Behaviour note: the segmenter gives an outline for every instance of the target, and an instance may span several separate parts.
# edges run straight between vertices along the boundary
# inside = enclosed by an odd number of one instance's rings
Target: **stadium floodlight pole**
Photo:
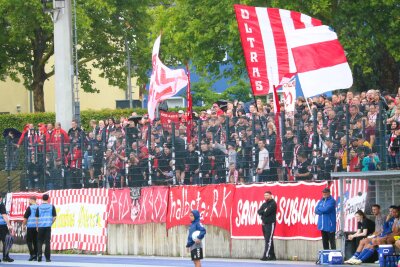
[[[43,10],[45,13],[49,13],[52,18],[54,25],[54,50],[55,72],[55,103],[56,121],[61,123],[62,127],[66,127],[71,123],[73,116],[73,75],[74,77],[73,68],[74,70],[72,52],[72,23],[71,0],[40,0],[43,6]]]

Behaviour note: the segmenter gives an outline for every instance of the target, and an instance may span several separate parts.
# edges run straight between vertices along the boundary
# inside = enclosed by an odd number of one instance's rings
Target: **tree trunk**
[[[33,93],[34,111],[37,112],[45,112],[44,92],[44,86],[43,82],[41,83],[37,83],[33,85]]]
[[[46,42],[52,37],[50,36],[46,36],[42,29],[39,27],[34,29],[35,37],[32,41],[33,49],[32,75],[31,89],[33,92],[34,112],[45,112],[44,95],[44,84],[49,75],[46,74],[45,70],[45,66],[47,62],[49,57],[53,54],[54,51],[51,46],[50,49],[46,55],[46,50],[47,46]]]

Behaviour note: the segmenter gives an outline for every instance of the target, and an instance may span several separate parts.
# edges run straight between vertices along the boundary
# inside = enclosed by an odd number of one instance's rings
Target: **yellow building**
[[[101,91],[98,93],[87,93],[82,90],[79,90],[80,105],[82,111],[90,109],[94,110],[98,110],[106,108],[112,109],[116,109],[116,100],[125,100],[125,90],[112,86],[108,85],[107,80],[98,76],[100,72],[99,70],[93,69],[92,74],[92,78],[95,82],[94,86]],[[30,110],[34,110],[33,106],[31,107],[31,103],[30,99],[31,93],[25,89],[22,83],[17,83],[8,79],[4,82],[0,82],[0,113],[9,113],[13,114],[21,112],[22,113],[29,113]],[[45,82],[44,89],[45,110],[48,112],[55,112],[55,93],[54,76]],[[139,88],[136,84],[136,78],[132,78],[132,98],[136,100],[140,99]],[[32,100],[32,105],[33,105],[33,98]]]

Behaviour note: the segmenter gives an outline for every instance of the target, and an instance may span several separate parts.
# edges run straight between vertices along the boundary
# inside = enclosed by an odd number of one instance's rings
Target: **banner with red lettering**
[[[169,188],[165,186],[152,186],[154,187],[134,188],[127,188],[115,190],[109,190],[109,197],[110,201],[108,222],[111,224],[134,224],[157,223],[164,223],[166,219],[168,200],[168,196]]]
[[[175,123],[175,128],[178,129],[180,124],[179,115],[177,112],[170,112],[160,111],[160,120],[164,131],[171,131],[172,129],[172,123]]]
[[[167,217],[166,223],[167,229],[179,225],[185,225],[190,224],[189,214],[191,210],[195,209],[199,211],[201,216],[201,223],[208,224],[220,227],[229,231],[230,229],[230,219],[232,203],[236,185],[224,184],[219,185],[197,186],[183,186],[170,188],[170,193]]]
[[[327,186],[327,182],[321,183],[312,183],[298,182],[300,183],[280,184],[264,184],[242,185],[237,186],[233,202],[232,209],[231,223],[232,227],[231,232],[231,237],[238,239],[263,239],[261,224],[262,225],[261,219],[257,212],[259,208],[264,201],[264,191],[271,191],[277,204],[277,220],[275,233],[274,237],[278,239],[293,239],[316,240],[321,238],[321,234],[317,227],[318,218],[315,213],[315,207],[322,196],[321,192]]]

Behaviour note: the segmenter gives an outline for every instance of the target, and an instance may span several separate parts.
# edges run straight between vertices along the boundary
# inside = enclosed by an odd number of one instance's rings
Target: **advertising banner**
[[[278,239],[293,239],[316,240],[321,238],[321,234],[317,227],[318,217],[315,213],[315,208],[322,195],[321,193],[328,183],[312,183],[298,182],[300,183],[280,184],[264,184],[242,185],[237,185],[232,207],[232,227],[231,234],[232,238],[241,239],[263,239],[261,219],[257,212],[264,200],[264,191],[271,191],[277,204],[277,220],[275,233],[274,237]]]

